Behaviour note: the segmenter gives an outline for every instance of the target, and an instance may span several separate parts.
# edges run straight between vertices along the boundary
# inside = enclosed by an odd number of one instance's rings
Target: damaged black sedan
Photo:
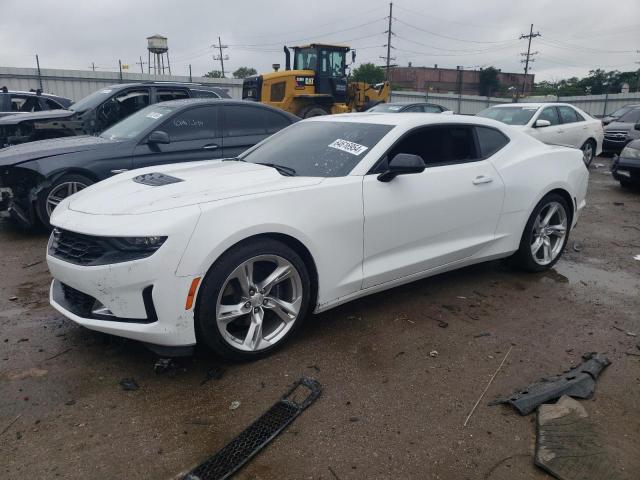
[[[190,99],[169,101],[149,106],[137,112],[96,136],[77,136],[32,142],[0,149],[0,211],[9,211],[12,218],[25,226],[32,227],[41,223],[48,227],[50,215],[60,201],[85,187],[116,174],[132,169],[163,164],[234,157],[274,133],[299,120],[294,115],[262,104],[231,100]]]

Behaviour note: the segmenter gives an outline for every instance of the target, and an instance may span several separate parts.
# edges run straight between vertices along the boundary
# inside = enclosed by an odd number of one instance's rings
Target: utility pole
[[[527,77],[529,69],[529,63],[536,61],[530,57],[539,53],[538,51],[531,53],[531,43],[532,39],[541,35],[539,32],[533,33],[533,23],[530,27],[530,32],[528,35],[522,34],[518,39],[528,39],[528,48],[526,53],[521,53],[525,58],[521,60],[521,63],[525,63],[525,76],[523,81],[522,90],[522,95],[524,95],[526,89]]]
[[[192,66],[193,65],[189,64],[189,81],[192,82]]]
[[[384,59],[386,63],[386,71],[385,78],[388,82],[390,74],[391,61],[396,59],[391,57],[391,38],[393,34],[392,31],[392,9],[393,5],[392,1],[389,5],[389,15],[388,30],[384,33],[388,34],[387,44],[385,45],[387,48],[387,56],[381,56],[380,58]]]
[[[639,67],[637,76],[636,91],[636,92],[640,92],[640,67]],[[639,61],[634,62],[640,66],[640,61]],[[637,53],[640,54],[640,50],[637,50]]]
[[[139,56],[139,62],[134,62],[139,65],[140,65],[142,75],[144,72],[143,65],[147,62],[143,62],[142,58],[143,57]]]
[[[40,67],[38,54],[35,55],[36,58],[38,75],[40,90],[43,91],[43,86],[41,72]]]
[[[96,69],[94,61],[93,63],[92,61],[91,66],[92,71],[94,71],[94,73]]]
[[[120,58],[119,61],[119,83],[122,83],[123,79],[122,70],[122,64]]]
[[[218,40],[218,45],[212,45],[212,47],[217,48],[218,48],[219,52],[219,55],[214,55],[213,58],[215,60],[219,60],[221,64],[222,79],[223,78],[225,78],[224,64],[224,60],[230,58],[227,56],[223,55],[222,50],[228,48],[228,46],[226,45],[222,45],[221,40],[219,35]]]

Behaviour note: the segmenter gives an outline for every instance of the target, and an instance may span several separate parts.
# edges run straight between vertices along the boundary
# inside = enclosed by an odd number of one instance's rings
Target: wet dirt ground
[[[640,191],[622,190],[608,173],[610,159],[597,158],[591,171],[588,206],[571,237],[565,256],[550,273],[535,275],[512,270],[499,261],[441,275],[357,301],[311,318],[293,342],[270,358],[251,364],[225,365],[205,355],[180,360],[180,369],[164,374],[153,373],[157,356],[137,343],[116,339],[78,327],[48,307],[47,292],[50,278],[43,259],[46,233],[26,234],[0,219],[0,478],[169,479],[190,468],[220,448],[271,406],[297,377],[312,376],[323,384],[322,396],[235,477],[242,479],[550,479],[534,465],[535,415],[523,417],[507,406],[487,406],[487,401],[579,363],[583,352],[605,352],[612,362],[599,379],[594,399],[581,401],[601,431],[620,478],[640,478],[640,313],[640,262],[632,257],[640,254]],[[465,428],[462,424],[510,347],[510,354]],[[140,389],[125,392],[118,383],[124,378],[134,378]],[[211,368],[224,369],[222,377],[204,382]],[[237,410],[228,409],[233,400],[241,402]]]

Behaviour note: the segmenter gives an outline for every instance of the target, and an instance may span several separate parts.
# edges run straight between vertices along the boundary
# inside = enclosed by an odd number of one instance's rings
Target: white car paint
[[[100,266],[78,266],[48,254],[46,259],[53,277],[51,304],[64,315],[87,328],[165,346],[193,345],[196,341],[193,309],[185,309],[185,300],[193,278],[202,277],[225,251],[244,239],[258,234],[273,233],[293,237],[308,249],[317,270],[318,291],[314,312],[323,311],[356,298],[444,271],[512,254],[517,250],[525,224],[536,204],[551,190],[562,189],[574,200],[573,226],[585,204],[588,176],[580,151],[546,145],[509,126],[484,118],[453,115],[377,114],[362,113],[310,118],[301,122],[344,122],[369,123],[395,126],[374,146],[366,152],[350,173],[341,177],[285,177],[272,168],[255,164],[226,161],[208,161],[158,166],[122,173],[90,187],[64,200],[54,211],[50,222],[57,228],[95,236],[167,236],[166,242],[153,255],[139,260]],[[467,163],[433,166],[418,174],[400,176],[385,184],[377,180],[377,175],[367,173],[399,138],[416,127],[445,124],[485,125],[501,130],[510,140],[506,146],[487,159]],[[88,319],[75,315],[54,299],[53,288],[61,282],[95,298],[118,317],[145,319],[142,289],[153,284],[153,302],[159,319],[151,324]],[[134,176],[158,171],[185,180],[157,188],[133,182]]]
[[[602,151],[604,132],[601,120],[594,118],[579,108],[565,103],[513,103],[489,107],[491,109],[518,108],[530,109],[536,112],[525,125],[510,125],[514,128],[518,129],[547,144],[571,146],[577,148],[581,148],[587,140],[592,139],[596,142],[596,149],[595,154],[599,155]],[[536,127],[536,121],[544,116],[545,108],[567,107],[577,112],[584,120],[571,123],[561,123],[544,127]]]

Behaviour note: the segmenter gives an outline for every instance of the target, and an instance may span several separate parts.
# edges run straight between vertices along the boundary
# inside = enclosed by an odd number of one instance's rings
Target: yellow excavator
[[[285,60],[285,70],[279,72],[280,64],[273,64],[274,72],[249,77],[244,80],[242,98],[261,102],[284,110],[303,118],[329,114],[363,111],[377,104],[390,101],[390,86],[388,81],[375,85],[370,85],[364,82],[349,82],[346,73],[346,56],[350,50],[352,62],[355,62],[355,51],[346,46],[322,44],[311,44],[293,47],[293,68],[291,68],[291,50],[284,46]]]

